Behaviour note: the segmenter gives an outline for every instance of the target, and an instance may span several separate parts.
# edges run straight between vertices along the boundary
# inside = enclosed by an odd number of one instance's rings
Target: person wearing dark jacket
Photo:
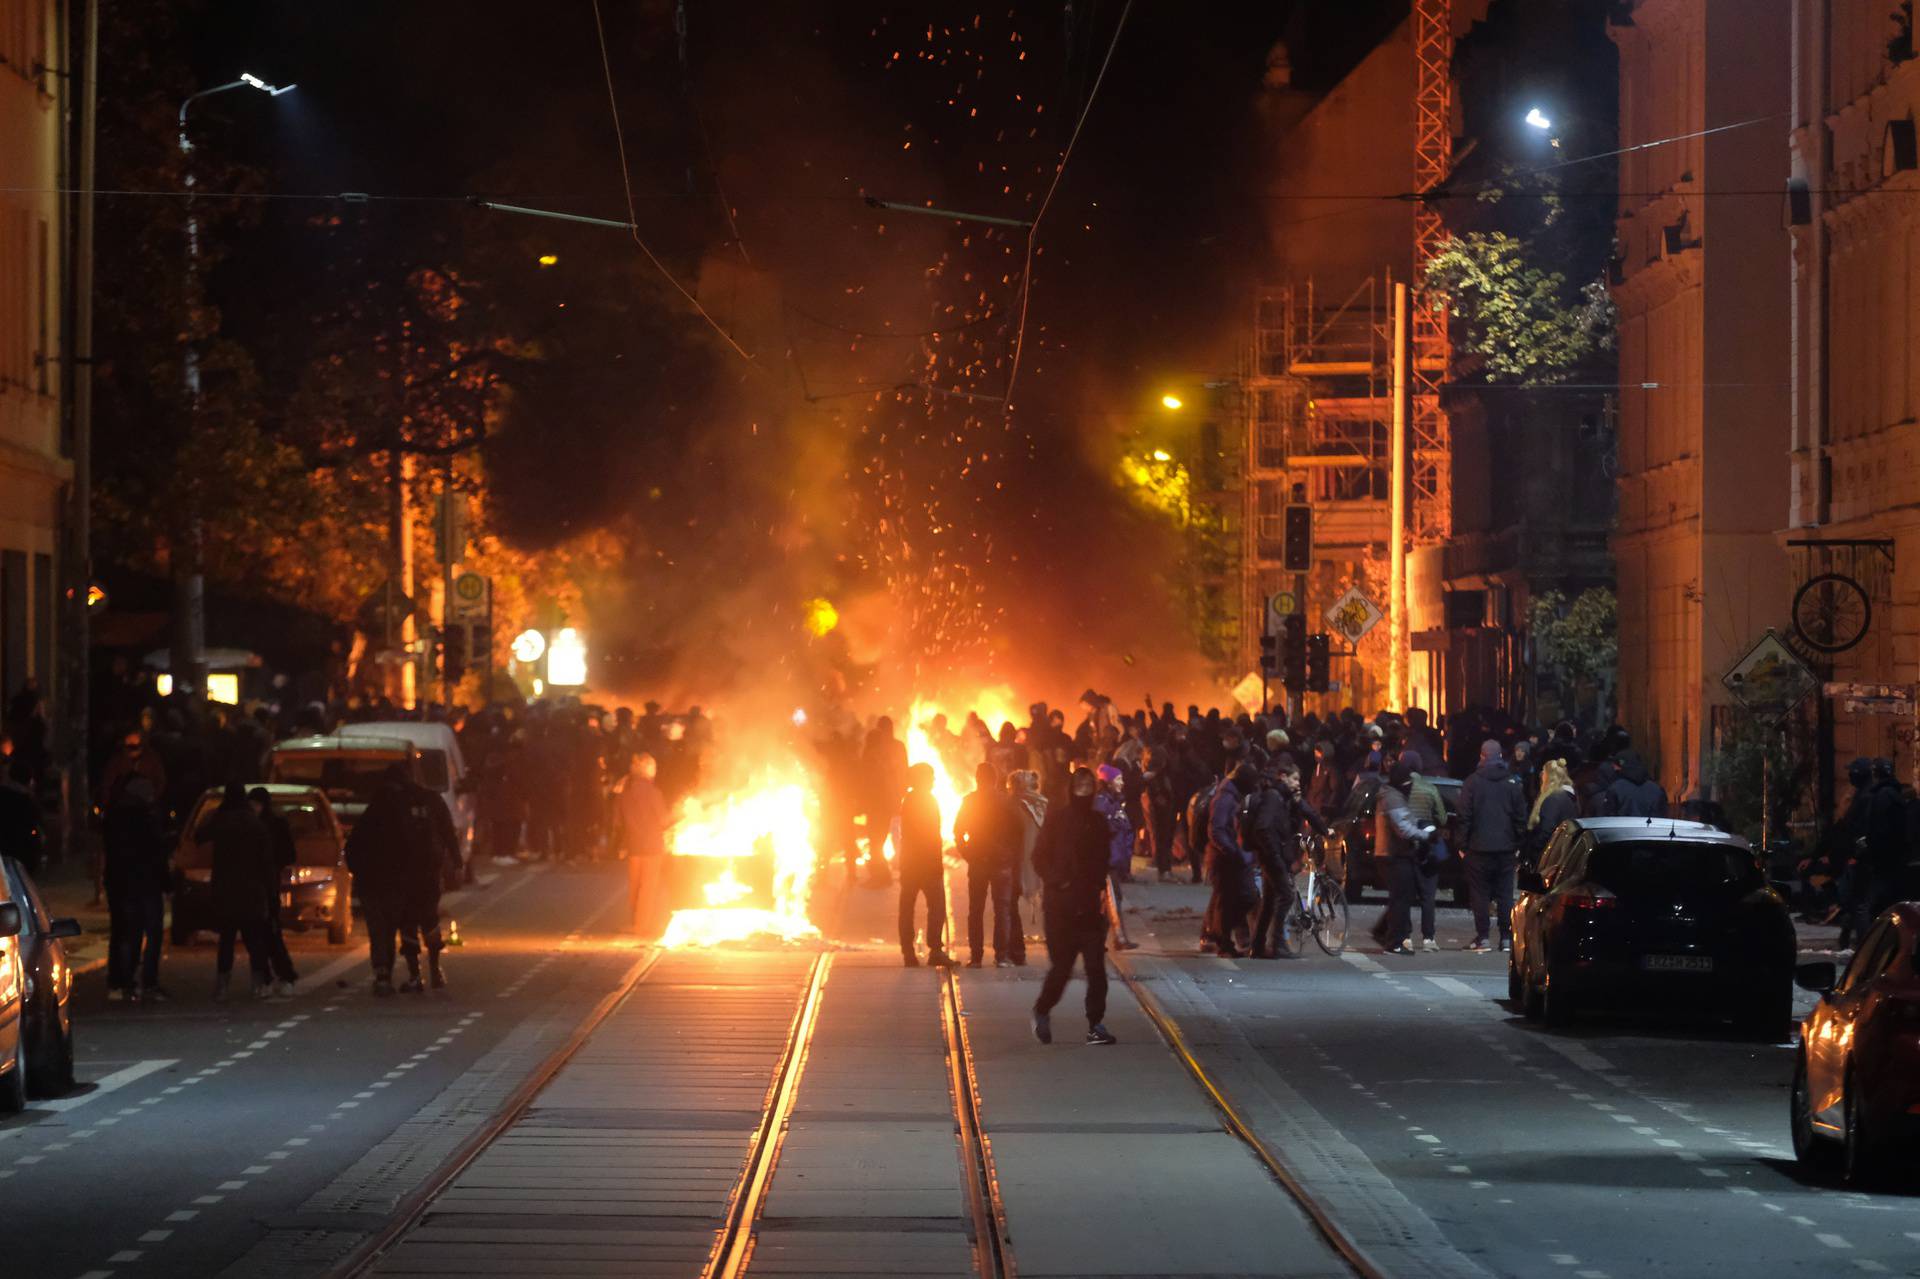
[[[1171,775],[1173,762],[1168,748],[1154,745],[1143,753],[1141,803],[1148,855],[1153,859],[1159,883],[1173,882],[1172,866],[1175,853],[1175,832],[1180,819]]]
[[[1419,866],[1427,843],[1436,833],[1436,827],[1419,825],[1405,796],[1415,773],[1405,753],[1395,763],[1390,780],[1382,784],[1377,792],[1375,846],[1384,856],[1389,900],[1376,933],[1386,954],[1405,955],[1416,953],[1407,942],[1412,930],[1412,906],[1419,896]]]
[[[439,960],[444,945],[439,926],[439,897],[447,877],[458,870],[458,847],[446,807],[439,796],[414,782],[402,765],[393,765],[350,835],[346,850],[347,863],[365,910],[374,995],[392,995],[396,933],[410,974],[403,988],[416,994],[422,990],[418,956],[424,939],[433,987],[439,989],[447,985]]]
[[[993,949],[997,968],[1014,966],[1014,938],[1020,934],[1014,878],[1021,851],[1021,839],[1012,796],[1001,786],[998,765],[985,761],[976,767],[976,789],[961,802],[954,823],[955,846],[968,868],[968,909],[969,967],[980,968],[983,964],[986,936],[986,911],[990,901],[993,912]]]
[[[1208,870],[1212,891],[1202,930],[1202,941],[1211,943],[1216,953],[1224,957],[1237,957],[1249,946],[1249,916],[1258,903],[1254,885],[1254,863],[1241,838],[1241,820],[1246,798],[1257,782],[1258,772],[1252,763],[1242,761],[1213,794],[1208,813]]]
[[[1086,1043],[1105,1046],[1117,1041],[1104,1026],[1108,985],[1104,956],[1107,922],[1104,903],[1108,879],[1111,831],[1105,818],[1094,810],[1095,776],[1080,769],[1071,776],[1067,803],[1050,806],[1034,850],[1034,865],[1043,882],[1043,920],[1050,965],[1032,1011],[1032,1032],[1043,1045],[1052,1041],[1050,1015],[1071,979],[1076,961],[1083,964],[1087,988],[1085,1009],[1089,1027]]]
[[[1872,760],[1862,757],[1849,763],[1848,777],[1853,792],[1840,823],[1841,838],[1840,867],[1837,883],[1839,933],[1835,949],[1846,950],[1855,935],[1862,936],[1871,920],[1871,875],[1866,855],[1875,789]]]
[[[1579,815],[1577,795],[1564,761],[1558,758],[1548,758],[1542,768],[1540,791],[1532,807],[1525,850],[1528,866],[1537,868],[1541,856],[1554,833],[1562,823]]]
[[[1248,803],[1242,841],[1261,869],[1261,893],[1258,915],[1252,930],[1250,952],[1254,958],[1294,958],[1285,938],[1285,924],[1294,906],[1294,872],[1299,860],[1299,826],[1303,816],[1313,811],[1288,785],[1278,765],[1261,779],[1260,787]]]
[[[110,916],[108,1000],[117,1002],[135,998],[159,1002],[169,997],[158,983],[170,852],[159,804],[159,788],[146,776],[133,774],[124,779],[102,816],[103,878]]]
[[[1663,787],[1650,777],[1648,770],[1635,752],[1627,750],[1619,756],[1619,774],[1607,787],[1604,797],[1604,810],[1607,815],[1627,817],[1662,818],[1668,815],[1669,800]]]
[[[1867,811],[1867,829],[1863,860],[1867,871],[1867,891],[1861,895],[1866,908],[1859,921],[1859,935],[1864,936],[1867,924],[1898,899],[1905,879],[1908,855],[1906,823],[1907,795],[1895,777],[1893,761],[1880,756],[1872,761],[1872,790]]]
[[[867,780],[866,831],[869,883],[875,887],[884,887],[892,880],[883,851],[887,841],[892,840],[896,858],[902,857],[902,803],[908,784],[909,769],[906,747],[895,735],[891,717],[879,717],[866,740],[862,757],[862,769]]]
[[[245,943],[252,972],[254,996],[260,999],[272,994],[268,924],[270,899],[278,894],[278,877],[269,830],[253,808],[241,783],[228,783],[221,804],[199,835],[199,842],[211,844],[210,894],[212,911],[219,925],[214,999],[222,1002],[228,997],[236,935]]]
[[[1462,787],[1458,810],[1465,833],[1468,884],[1475,926],[1475,937],[1468,949],[1481,953],[1488,952],[1491,933],[1490,908],[1497,902],[1500,949],[1507,952],[1511,945],[1511,917],[1518,849],[1526,830],[1530,810],[1522,780],[1511,772],[1499,742],[1489,738],[1482,744],[1479,766]]]
[[[942,819],[937,800],[933,794],[934,774],[931,765],[921,761],[906,769],[906,793],[900,803],[897,873],[899,884],[898,922],[902,957],[907,967],[919,967],[915,930],[915,915],[918,899],[925,898],[928,964],[947,967],[952,962],[944,947],[946,923],[946,899],[944,877]]]
[[[250,802],[268,830],[274,873],[275,890],[269,894],[266,940],[269,948],[269,964],[276,982],[276,994],[283,998],[293,996],[297,974],[285,943],[279,911],[281,894],[279,890],[287,871],[297,864],[297,851],[290,823],[273,806],[270,792],[264,787],[255,787],[247,793]]]

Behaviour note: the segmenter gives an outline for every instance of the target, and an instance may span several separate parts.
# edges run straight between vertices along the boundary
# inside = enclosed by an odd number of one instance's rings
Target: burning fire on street
[[[793,943],[820,935],[809,917],[809,897],[815,866],[812,816],[815,806],[809,785],[797,778],[766,779],[740,792],[688,799],[669,840],[674,857],[712,859],[716,872],[701,886],[705,906],[675,911],[661,940],[666,947],[710,946],[763,938]],[[771,905],[745,904],[757,895]]]
[[[699,905],[674,911],[660,943],[671,948],[704,947],[763,940],[793,943],[821,937],[811,911],[811,893],[819,860],[814,835],[818,803],[811,780],[796,763],[783,773],[765,773],[744,785],[687,798],[668,840],[675,859],[706,859],[714,869],[699,878]],[[915,700],[903,728],[909,763],[927,763],[933,770],[944,835],[951,845],[953,824],[961,800],[973,787],[968,761],[935,741],[931,730],[934,717],[945,713],[950,733],[963,725],[969,708],[976,709],[991,731],[1006,721],[1021,722],[1011,688],[986,688],[970,699]]]

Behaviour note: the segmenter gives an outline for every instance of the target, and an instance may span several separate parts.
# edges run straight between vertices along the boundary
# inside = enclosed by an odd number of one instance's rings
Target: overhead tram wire
[[[624,137],[601,13],[600,0],[592,0],[592,8],[614,130],[623,186],[629,213],[628,229],[633,240],[656,269],[687,301],[717,334],[750,366],[759,367],[754,356],[745,350],[731,334],[720,325],[692,293],[673,275],[648,246],[640,235],[637,222],[637,212],[624,143]]]
[[[1007,384],[1002,397],[1010,413],[1022,356],[1029,309],[1035,249],[1040,226],[1063,177],[1075,145],[1096,100],[1124,29],[1132,7],[1132,0],[1125,0],[1105,56],[1039,208],[1028,230],[1021,284],[1019,314]]]

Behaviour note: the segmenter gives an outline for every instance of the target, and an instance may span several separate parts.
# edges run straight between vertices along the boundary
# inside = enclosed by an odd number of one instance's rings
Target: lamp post
[[[174,688],[203,699],[206,683],[204,604],[202,569],[203,532],[199,496],[194,490],[200,480],[189,470],[185,476],[187,501],[185,546],[174,548],[175,613],[169,667],[174,677]],[[201,397],[200,367],[192,317],[200,254],[197,216],[194,201],[193,145],[188,130],[188,111],[196,101],[235,89],[251,88],[275,97],[291,91],[295,85],[275,86],[247,72],[237,79],[193,93],[183,100],[178,111],[178,142],[184,165],[183,183],[186,189],[186,259],[183,298],[187,310],[183,359],[183,380],[188,402],[189,434],[196,430]]]

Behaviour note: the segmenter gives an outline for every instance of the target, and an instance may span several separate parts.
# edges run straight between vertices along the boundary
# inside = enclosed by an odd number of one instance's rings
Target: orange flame
[[[766,936],[790,942],[820,935],[808,916],[808,901],[815,860],[812,836],[812,794],[801,781],[766,779],[743,792],[714,798],[690,797],[670,839],[674,856],[727,859],[718,876],[702,888],[707,908],[675,910],[661,941],[667,947],[709,946]],[[738,905],[752,890],[735,875],[734,863],[758,856],[772,857],[772,908]]]

